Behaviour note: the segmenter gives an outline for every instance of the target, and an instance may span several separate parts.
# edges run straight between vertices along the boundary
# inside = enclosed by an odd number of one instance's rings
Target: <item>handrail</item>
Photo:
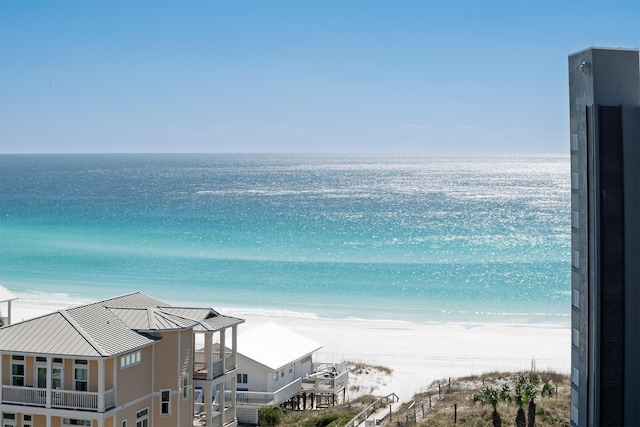
[[[47,395],[50,394],[50,406],[58,408],[98,411],[102,409],[98,407],[98,392],[80,391],[67,390],[57,389],[53,390],[42,388],[2,385],[2,392],[3,402],[8,403],[24,404],[45,407],[47,406]],[[105,410],[115,406],[115,394],[113,389],[105,390]]]
[[[389,395],[382,397],[378,399],[359,413],[343,427],[355,427],[361,423],[373,413],[374,413],[378,404],[382,404],[379,406],[385,406],[390,403],[396,402],[400,401],[398,397],[395,393],[390,393]],[[364,415],[364,416],[361,420],[360,418]]]

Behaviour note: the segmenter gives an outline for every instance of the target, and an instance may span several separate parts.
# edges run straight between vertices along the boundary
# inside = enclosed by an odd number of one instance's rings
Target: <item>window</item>
[[[11,381],[12,386],[21,386],[21,387],[25,386],[25,365],[24,356],[18,356],[12,356],[11,375],[12,380]]]
[[[237,374],[237,383],[242,384],[248,384],[248,374]]]
[[[2,426],[5,427],[12,427],[16,425],[16,414],[12,413],[4,413],[2,417]]]
[[[124,355],[120,357],[120,368],[122,369],[137,364],[141,362],[141,351],[138,351]]]
[[[123,419],[125,420],[122,420],[121,427],[127,427],[127,419]]]
[[[89,376],[88,371],[88,360],[80,360],[76,359],[74,369],[74,390],[79,391],[88,391],[88,380]]]
[[[189,378],[187,373],[183,374],[183,400],[189,399],[188,398]]]
[[[22,427],[31,427],[33,426],[32,419],[32,415],[30,415],[24,414],[23,417]]]
[[[149,417],[148,416],[148,408],[144,409],[136,412],[136,427],[147,427],[149,426],[148,421]]]
[[[91,422],[90,420],[72,419],[65,418],[64,420],[63,418],[63,425],[67,425],[86,426],[91,426]]]
[[[161,415],[170,415],[170,390],[161,390]]]

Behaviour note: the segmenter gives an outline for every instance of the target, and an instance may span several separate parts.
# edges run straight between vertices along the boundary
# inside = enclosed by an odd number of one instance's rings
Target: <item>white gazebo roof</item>
[[[14,300],[18,299],[18,296],[1,285],[0,286],[0,302],[5,302]]]

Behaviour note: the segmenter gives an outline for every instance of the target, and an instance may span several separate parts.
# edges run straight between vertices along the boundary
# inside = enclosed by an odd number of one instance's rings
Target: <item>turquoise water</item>
[[[484,158],[462,158],[356,155],[122,155],[0,155],[0,282],[27,301],[81,302],[138,290],[168,302],[212,306],[222,311],[316,317],[408,320],[424,322],[480,322],[568,324],[570,311],[569,158],[564,156]]]

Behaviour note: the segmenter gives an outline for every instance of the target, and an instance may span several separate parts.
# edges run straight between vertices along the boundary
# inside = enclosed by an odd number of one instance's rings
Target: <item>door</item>
[[[37,366],[36,369],[37,369],[36,376],[36,387],[39,388],[46,388],[47,386],[47,370],[46,366]]]

